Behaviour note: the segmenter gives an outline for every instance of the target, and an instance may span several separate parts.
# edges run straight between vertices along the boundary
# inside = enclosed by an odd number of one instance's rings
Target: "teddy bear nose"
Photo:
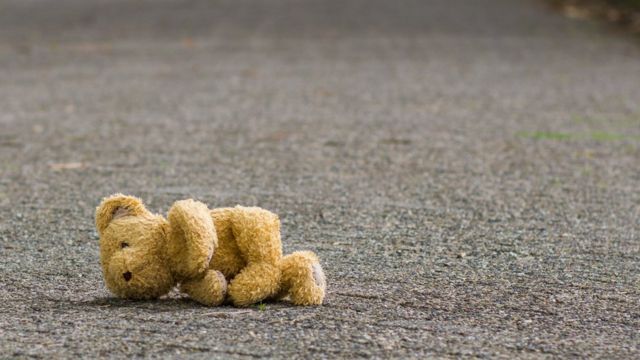
[[[124,280],[128,282],[132,277],[132,273],[130,271],[126,271],[128,272],[123,273]]]

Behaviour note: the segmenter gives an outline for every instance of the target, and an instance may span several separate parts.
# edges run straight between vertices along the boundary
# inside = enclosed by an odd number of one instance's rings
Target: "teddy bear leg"
[[[280,290],[281,272],[279,268],[271,263],[262,262],[260,263],[252,263],[245,267],[231,282],[229,288],[229,297],[232,303],[236,306],[248,306],[274,296]]]
[[[221,272],[213,270],[207,270],[204,275],[200,278],[183,282],[180,286],[180,290],[188,294],[191,298],[200,303],[209,306],[216,306],[221,304],[225,299],[227,291],[227,283],[225,277]]]
[[[233,222],[233,234],[239,250],[247,264],[231,282],[229,288],[229,298],[235,306],[247,306],[272,297],[279,292],[281,280],[281,272],[278,265],[282,255],[282,249],[279,229],[280,225],[278,217],[271,212],[258,208],[236,207]]]
[[[293,304],[298,305],[321,305],[325,296],[326,284],[325,275],[317,257],[313,252],[307,251],[299,251],[286,256],[280,261],[280,268],[282,272],[282,286],[279,296],[284,297],[288,296]]]

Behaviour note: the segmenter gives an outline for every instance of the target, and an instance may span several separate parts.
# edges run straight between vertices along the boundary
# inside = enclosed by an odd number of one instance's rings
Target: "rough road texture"
[[[568,21],[532,0],[330,1],[56,1],[12,0],[0,4],[0,357],[144,356],[233,357],[456,357],[460,356],[499,357],[594,356],[628,358],[640,356],[640,47],[637,40],[588,22]],[[204,308],[175,294],[156,302],[130,302],[113,299],[102,284],[92,212],[102,196],[119,191],[141,196],[154,211],[165,212],[174,200],[195,197],[213,206],[260,205],[281,214],[285,252],[311,248],[322,257],[330,286],[324,307],[299,308],[280,303],[246,309]]]

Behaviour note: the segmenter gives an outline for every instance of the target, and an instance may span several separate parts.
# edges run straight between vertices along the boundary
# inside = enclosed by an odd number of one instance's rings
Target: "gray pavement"
[[[640,41],[599,24],[565,19],[533,0],[313,1],[82,1],[2,0],[0,10],[0,357],[247,357],[302,358],[383,357],[640,357]],[[114,191],[140,195],[154,211],[165,212],[174,200],[195,197],[213,206],[259,205],[281,214],[285,252],[311,248],[322,257],[330,285],[324,307],[300,308],[277,302],[253,309],[204,308],[175,294],[156,302],[129,302],[112,298],[102,283],[92,212],[100,199]]]

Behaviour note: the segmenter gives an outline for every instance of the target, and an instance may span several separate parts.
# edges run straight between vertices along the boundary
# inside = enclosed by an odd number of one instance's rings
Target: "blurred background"
[[[525,0],[221,0],[0,0],[0,314],[0,357],[47,356],[62,357],[203,356],[264,357],[522,357],[526,356],[638,358],[640,234],[640,54],[636,0]],[[116,191],[141,196],[152,211],[164,214],[174,200],[194,197],[213,206],[259,205],[280,214],[285,252],[308,249],[319,253],[330,284],[325,306],[318,308],[293,308],[282,303],[268,304],[265,311],[199,308],[176,293],[158,302],[129,303],[112,298],[103,285],[92,214],[100,199]]]

